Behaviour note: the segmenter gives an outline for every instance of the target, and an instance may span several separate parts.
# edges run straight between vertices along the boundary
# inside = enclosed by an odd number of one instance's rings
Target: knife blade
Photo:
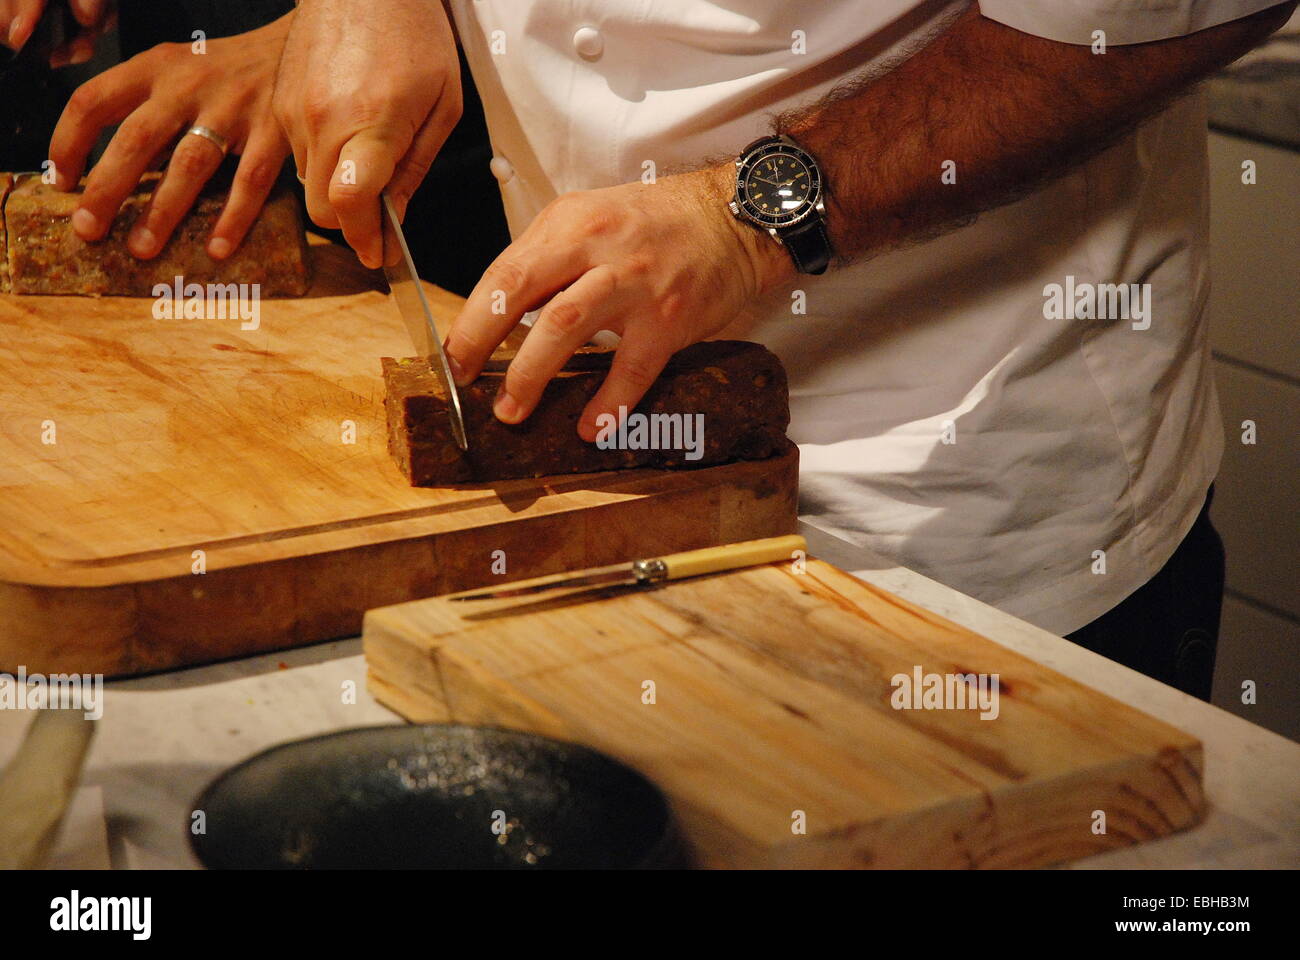
[[[384,269],[393,299],[406,326],[419,356],[428,359],[448,398],[447,406],[454,438],[461,451],[469,450],[459,394],[448,363],[446,355],[394,206],[385,190],[381,200],[384,235]]]
[[[514,585],[495,590],[453,595],[449,599],[459,602],[526,596],[554,590],[581,588],[601,589],[618,585],[644,585],[773,562],[793,559],[798,551],[806,554],[806,542],[802,536],[790,535],[741,542],[632,561],[597,568],[581,574],[557,580],[547,577],[535,582]]]

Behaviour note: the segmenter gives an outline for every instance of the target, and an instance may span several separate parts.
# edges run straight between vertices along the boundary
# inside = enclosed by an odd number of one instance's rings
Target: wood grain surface
[[[436,489],[410,488],[386,452],[380,356],[407,356],[413,348],[380,282],[347,251],[318,241],[312,245],[314,285],[305,298],[262,300],[258,328],[243,331],[240,319],[155,319],[152,299],[0,296],[0,649],[0,670],[136,673],[355,634],[368,608],[476,585],[626,559],[644,551],[684,549],[794,531],[798,454],[695,471],[631,471]],[[426,284],[439,323],[449,323],[462,301]],[[492,572],[493,551],[504,551],[506,575]],[[197,550],[207,572],[195,575]]]
[[[1203,812],[1201,743],[1186,734],[820,561],[810,560],[801,574],[787,562],[675,582],[653,589],[462,603],[436,598],[370,611],[363,639],[374,696],[412,721],[483,724],[524,729],[593,746],[640,769],[668,794],[702,865],[740,867],[1019,867],[1052,864],[1165,835],[1194,825]],[[893,676],[935,673],[999,675],[996,718],[972,709],[895,710]],[[806,820],[806,834],[793,831],[799,811]],[[645,702],[646,682],[654,683],[654,703]]]

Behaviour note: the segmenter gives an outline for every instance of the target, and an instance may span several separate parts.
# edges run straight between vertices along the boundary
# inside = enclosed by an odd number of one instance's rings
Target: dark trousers
[[[1210,700],[1224,586],[1225,562],[1223,543],[1208,518],[1213,486],[1192,528],[1165,566],[1150,581],[1110,611],[1066,637],[1077,644],[1206,701]]]

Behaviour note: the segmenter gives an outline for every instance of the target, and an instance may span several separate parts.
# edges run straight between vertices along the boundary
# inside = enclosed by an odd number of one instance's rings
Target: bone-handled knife
[[[384,269],[393,299],[406,326],[419,356],[428,359],[445,392],[453,436],[459,448],[466,452],[468,448],[460,397],[450,370],[446,355],[393,203],[386,191],[381,194],[381,218],[384,229]]]
[[[448,598],[457,601],[470,601],[506,598],[579,587],[598,589],[622,585],[645,585],[773,562],[793,559],[797,551],[806,553],[806,542],[802,536],[790,535],[740,542],[627,562],[598,568],[576,576],[559,579],[543,578],[537,582],[504,586],[500,589],[453,596]]]
[[[80,711],[43,708],[32,720],[17,753],[0,775],[0,870],[31,869],[41,866],[54,846],[62,821],[72,801],[97,723]]]

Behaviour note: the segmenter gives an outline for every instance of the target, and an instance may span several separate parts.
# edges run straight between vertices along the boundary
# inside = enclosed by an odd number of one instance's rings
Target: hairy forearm
[[[1296,7],[1291,1],[1246,18],[1183,37],[1151,43],[1107,48],[1105,53],[1026,35],[981,16],[974,5],[925,47],[882,77],[846,86],[810,108],[780,117],[777,125],[815,155],[826,172],[828,230],[841,260],[860,258],[933,235],[1016,198],[1102,150],[1189,85],[1244,54],[1282,24]],[[942,177],[947,160],[954,176]]]

